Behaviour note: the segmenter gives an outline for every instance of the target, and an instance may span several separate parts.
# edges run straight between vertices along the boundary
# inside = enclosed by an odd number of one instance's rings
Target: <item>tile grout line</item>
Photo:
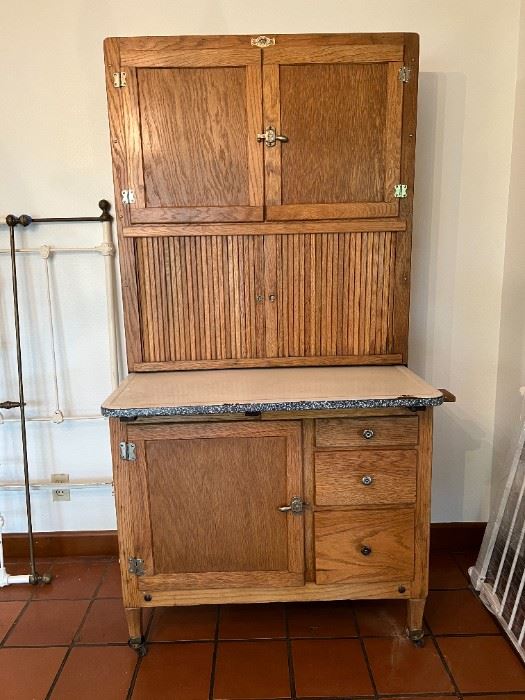
[[[371,666],[364,641],[364,639],[361,635],[360,628],[356,611],[356,605],[352,602],[351,608],[356,629],[357,635],[363,656],[364,656],[365,662],[370,679],[375,699],[379,698],[378,697],[378,692],[375,679],[372,670]]]
[[[290,691],[290,695],[293,700],[297,698],[295,678],[295,673],[293,661],[292,642],[289,632],[288,605],[284,604],[283,607],[285,626],[285,635],[287,647],[288,666],[288,670]]]
[[[431,640],[438,655],[451,681],[456,694],[460,698],[463,696],[456,681],[448,665],[436,639],[433,633],[426,617],[424,617],[424,626],[425,624],[430,632],[424,637]]]
[[[222,605],[217,605],[216,622],[215,628],[214,643],[212,658],[210,677],[209,694],[209,700],[213,700],[214,696],[215,675],[216,671],[216,663],[218,651],[219,637],[219,632],[222,608]]]
[[[0,647],[4,648],[5,643],[8,639],[8,638],[16,627],[19,621],[29,606],[31,602],[31,596],[25,602],[17,616],[13,621],[3,637],[0,642]],[[23,602],[25,601],[3,601],[6,602]]]
[[[47,693],[45,700],[50,700],[52,694],[74,647],[76,646],[75,642],[86,620],[95,599],[95,596],[101,585],[105,574],[102,574],[98,584],[95,588],[93,594],[89,600],[89,603],[76,631],[73,635],[65,655]],[[57,599],[49,599],[53,601]],[[79,600],[86,600],[81,598]]]

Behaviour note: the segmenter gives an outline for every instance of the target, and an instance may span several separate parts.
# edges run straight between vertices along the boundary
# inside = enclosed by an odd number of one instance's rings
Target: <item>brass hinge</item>
[[[122,460],[129,461],[136,461],[136,447],[134,443],[121,442],[119,446],[120,448],[120,456]]]
[[[398,77],[401,82],[408,83],[410,79],[411,73],[411,68],[407,67],[408,66],[404,66],[399,69]]]
[[[407,189],[408,189],[406,184],[396,184],[394,188],[394,197],[397,198],[405,198],[408,196]]]
[[[144,560],[139,558],[129,557],[128,560],[128,572],[137,576],[143,576],[145,572],[144,571]]]
[[[113,74],[113,84],[115,88],[119,88],[126,87],[126,72],[116,72],[114,73]]]
[[[125,204],[131,204],[135,203],[135,195],[134,190],[130,189],[126,190],[122,190],[121,194],[122,196],[122,203]]]

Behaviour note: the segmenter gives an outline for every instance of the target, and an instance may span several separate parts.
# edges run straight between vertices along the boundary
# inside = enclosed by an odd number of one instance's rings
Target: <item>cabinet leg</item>
[[[147,649],[144,637],[142,633],[142,608],[126,608],[125,611],[129,634],[128,645],[137,652],[138,656],[145,656]]]
[[[423,616],[426,598],[421,599],[409,599],[407,602],[407,634],[409,639],[417,646],[423,646],[424,631],[423,630]]]

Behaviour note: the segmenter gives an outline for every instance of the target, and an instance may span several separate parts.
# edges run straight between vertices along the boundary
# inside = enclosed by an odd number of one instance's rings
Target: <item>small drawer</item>
[[[358,505],[415,503],[416,493],[416,476],[417,454],[416,450],[403,450],[375,450],[320,452],[315,453],[315,504],[320,505]]]
[[[381,511],[356,510],[350,511],[334,511],[318,512],[314,514],[316,584],[327,584],[356,581],[405,581],[413,579],[414,569],[414,510],[407,508]]]
[[[418,441],[418,416],[403,416],[358,418],[320,419],[316,420],[316,447],[345,447],[349,448],[362,447],[375,447],[403,445],[416,445]]]

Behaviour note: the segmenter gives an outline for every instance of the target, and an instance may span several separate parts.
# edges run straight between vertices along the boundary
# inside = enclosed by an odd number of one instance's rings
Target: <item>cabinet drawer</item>
[[[414,503],[416,494],[416,476],[417,454],[416,450],[363,450],[356,451],[319,452],[315,454],[315,501],[317,505],[352,505]]]
[[[316,447],[371,447],[395,445],[416,445],[418,441],[418,416],[395,416],[397,417],[323,419],[316,420]]]
[[[374,512],[364,510],[323,512],[318,512],[314,514],[315,534],[315,552],[316,584],[324,584],[359,580],[374,581],[391,580],[403,582],[412,579],[414,570],[414,510],[407,508]]]

